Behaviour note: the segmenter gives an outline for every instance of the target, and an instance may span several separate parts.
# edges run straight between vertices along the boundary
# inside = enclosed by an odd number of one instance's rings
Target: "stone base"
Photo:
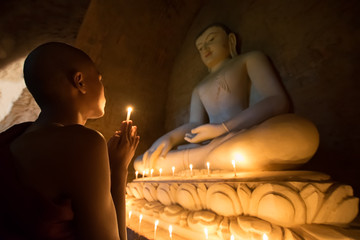
[[[205,239],[204,229],[206,228],[210,239],[229,239],[232,234],[236,239],[265,239],[265,235],[270,239],[360,239],[360,234],[358,230],[345,228],[357,216],[359,199],[353,196],[352,186],[338,184],[331,180],[329,176],[321,173],[305,171],[287,171],[253,172],[236,173],[213,173],[209,177],[204,171],[190,172],[185,171],[174,177],[158,177],[138,179],[128,184],[127,213],[131,215],[129,223],[130,228],[143,234],[148,231],[150,235],[154,234],[154,221],[159,219],[159,237],[164,234],[169,239],[168,226],[172,225],[174,234],[185,239]],[[140,213],[143,217],[139,232],[139,219]],[[149,230],[145,227],[149,223]]]

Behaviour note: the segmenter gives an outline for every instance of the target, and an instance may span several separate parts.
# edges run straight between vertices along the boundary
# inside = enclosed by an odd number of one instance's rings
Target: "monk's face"
[[[88,88],[87,89],[87,104],[89,107],[89,111],[88,118],[97,118],[103,116],[105,111],[105,105],[106,101],[104,91],[104,87],[102,81],[102,77],[97,70],[94,65],[86,72],[85,76],[85,80]]]
[[[207,29],[204,33],[200,35],[196,41],[196,46],[200,54],[202,60],[205,65],[210,69],[216,66],[221,63],[226,59],[231,58],[229,47],[229,40],[228,36],[224,30],[220,27],[215,26]]]

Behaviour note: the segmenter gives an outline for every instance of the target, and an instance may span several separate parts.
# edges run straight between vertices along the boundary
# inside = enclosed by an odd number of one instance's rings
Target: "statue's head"
[[[220,23],[217,23],[209,25],[197,36],[195,44],[200,54],[202,60],[205,65],[210,69],[216,66],[220,63],[227,59],[234,58],[237,54],[236,46],[237,42],[236,36],[229,28],[224,25]]]

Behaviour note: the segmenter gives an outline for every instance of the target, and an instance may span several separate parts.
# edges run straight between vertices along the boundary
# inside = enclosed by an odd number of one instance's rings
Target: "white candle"
[[[144,170],[142,175],[144,176],[142,176],[144,179],[145,175],[145,170]]]
[[[204,227],[205,239],[208,239],[208,230],[209,229],[205,228]]]
[[[193,165],[191,164],[189,166],[190,170],[191,178],[193,174],[192,173]]]
[[[232,234],[230,239],[232,240],[235,240],[234,234],[233,236]]]
[[[140,214],[139,219],[139,232],[138,230],[139,234],[140,236],[141,224],[141,223],[143,216],[144,215]]]
[[[211,163],[207,162],[207,168],[208,176],[210,176],[210,164]]]
[[[175,169],[175,166],[173,166],[172,169],[172,174],[174,178]]]
[[[234,171],[234,175],[236,178],[236,164],[235,160],[232,160],[232,163]]]
[[[160,177],[161,177],[162,172],[162,168],[159,169]]]
[[[267,235],[264,233],[263,236],[263,240],[268,240],[269,239]]]
[[[126,121],[129,121],[130,120],[130,116],[133,109],[131,108],[133,107],[128,107],[127,110],[127,114]]]
[[[170,239],[172,240],[172,225],[169,225],[169,231]]]
[[[151,178],[153,175],[153,171],[155,170],[151,169]]]
[[[157,227],[159,223],[159,220],[156,220],[154,226],[154,240],[156,239],[156,235]]]
[[[138,179],[138,173],[140,172],[136,171],[136,173],[135,171],[136,179]]]

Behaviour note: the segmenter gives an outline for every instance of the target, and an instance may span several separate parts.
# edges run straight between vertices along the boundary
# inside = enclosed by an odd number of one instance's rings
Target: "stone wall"
[[[72,44],[75,42],[76,37],[90,0],[64,0],[60,1],[54,0],[35,0],[31,1],[25,0],[18,0],[14,1],[0,1],[0,7],[1,11],[0,20],[0,132],[17,123],[28,121],[32,121],[36,119],[40,111],[36,103],[26,88],[24,83],[22,70],[24,58],[33,49],[42,43],[50,41],[60,41]]]
[[[313,0],[293,1],[275,0],[270,2],[266,0],[244,1],[231,0],[225,1],[219,1],[213,0],[208,2],[200,11],[189,30],[182,47],[175,61],[170,81],[166,112],[166,131],[188,121],[191,92],[196,83],[206,74],[206,70],[196,52],[194,45],[194,39],[198,32],[207,25],[214,22],[223,22],[240,35],[242,52],[254,50],[260,50],[266,53],[272,60],[292,100],[294,112],[311,120],[317,125],[320,132],[320,147],[314,158],[303,168],[321,171],[329,174],[336,180],[353,185],[358,196],[360,192],[360,123],[360,102],[357,96],[360,86],[359,80],[360,44],[360,19],[357,15],[360,11],[360,2],[355,0],[343,1],[331,0],[327,1]]]
[[[187,1],[183,0],[171,1],[162,0],[154,1],[139,0],[131,3],[123,0],[92,0],[77,39],[77,45],[91,56],[103,76],[103,81],[107,98],[106,111],[104,118],[88,121],[87,126],[101,131],[107,139],[119,128],[121,121],[125,120],[127,106],[132,105],[134,109],[131,118],[138,127],[141,140],[136,154],[142,154],[164,131],[165,107],[167,89],[174,58],[178,53],[187,31],[202,2],[201,0],[193,1]],[[134,177],[134,171],[130,169],[129,178]]]

